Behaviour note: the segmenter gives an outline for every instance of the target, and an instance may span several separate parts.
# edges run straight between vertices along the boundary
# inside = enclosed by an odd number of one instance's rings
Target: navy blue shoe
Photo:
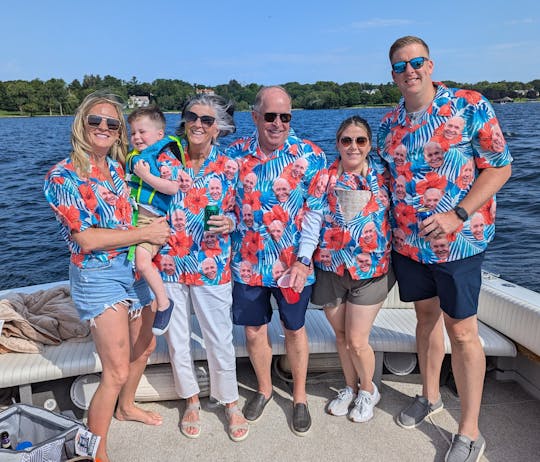
[[[169,304],[168,308],[162,311],[157,311],[155,317],[153,324],[152,331],[153,335],[158,336],[162,335],[168,330],[170,323],[172,313],[174,306],[174,302],[169,298]]]

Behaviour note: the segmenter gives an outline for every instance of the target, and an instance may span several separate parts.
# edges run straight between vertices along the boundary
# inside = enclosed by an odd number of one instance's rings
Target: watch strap
[[[461,221],[466,222],[469,217],[469,216],[466,210],[463,208],[459,206],[455,206],[453,210]]]

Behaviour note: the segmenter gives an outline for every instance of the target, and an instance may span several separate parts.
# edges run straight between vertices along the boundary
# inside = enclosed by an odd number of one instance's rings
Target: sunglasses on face
[[[282,123],[288,123],[291,121],[292,115],[289,113],[280,113],[268,112],[263,114],[263,117],[265,121],[271,123],[275,121],[278,115]]]
[[[398,74],[403,73],[406,69],[407,64],[410,64],[412,68],[416,70],[421,68],[424,64],[429,59],[425,57],[416,57],[408,61],[400,61],[392,64],[392,68],[394,72]]]
[[[361,147],[365,147],[368,143],[368,138],[363,136],[358,136],[360,137],[353,138],[346,136],[340,138],[340,142],[343,147],[350,147],[354,140],[357,146]]]
[[[93,114],[87,116],[87,122],[89,126],[94,127],[99,127],[103,119],[106,121],[107,128],[112,131],[116,131],[120,129],[121,122],[119,119],[106,117],[98,115],[91,115]]]
[[[206,127],[209,127],[213,125],[216,119],[215,117],[207,115],[200,116],[195,113],[190,111],[186,111],[184,115],[184,121],[192,123],[197,121],[197,119],[200,119],[202,125]]]

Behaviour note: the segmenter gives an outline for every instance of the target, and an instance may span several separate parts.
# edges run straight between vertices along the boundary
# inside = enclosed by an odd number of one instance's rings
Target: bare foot
[[[118,408],[115,413],[115,419],[122,421],[135,421],[140,422],[147,425],[158,426],[162,424],[163,420],[162,416],[152,411],[147,411],[134,405],[128,409],[122,409]]]

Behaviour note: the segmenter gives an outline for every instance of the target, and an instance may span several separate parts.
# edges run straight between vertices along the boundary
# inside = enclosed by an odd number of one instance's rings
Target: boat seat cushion
[[[46,346],[42,354],[7,353],[0,356],[0,388],[28,384],[97,372],[101,372],[101,364],[94,347],[93,341],[83,343],[65,342],[57,346]],[[416,352],[415,334],[416,318],[414,310],[383,308],[377,316],[370,337],[370,342],[376,352]],[[309,308],[306,315],[306,326],[310,347],[310,353],[336,353],[335,336],[322,310]],[[516,356],[515,344],[499,333],[480,322],[480,338],[487,356]],[[275,356],[285,354],[284,336],[278,314],[275,313],[269,326],[269,335]],[[192,323],[192,351],[195,360],[206,360],[206,352],[200,329],[196,318],[193,314]],[[164,337],[159,337],[156,348],[149,359],[149,364],[169,363],[168,349]],[[233,337],[237,357],[247,357],[248,355],[243,327],[234,325]],[[445,337],[446,352],[450,353],[450,341]]]

